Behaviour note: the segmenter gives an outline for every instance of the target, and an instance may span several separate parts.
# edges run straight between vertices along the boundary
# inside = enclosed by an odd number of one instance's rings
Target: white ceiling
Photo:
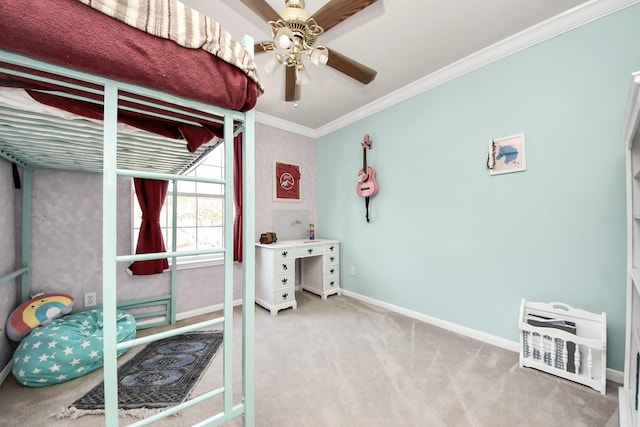
[[[550,37],[543,32],[549,27],[557,33],[593,19],[599,14],[608,13],[636,2],[632,0],[380,0],[323,34],[318,42],[376,70],[378,74],[372,83],[365,85],[338,72],[332,68],[309,65],[310,83],[302,87],[301,98],[296,104],[284,101],[284,71],[283,67],[271,75],[264,72],[264,61],[268,54],[256,55],[256,62],[266,90],[255,106],[259,116],[289,124],[310,135],[333,127],[347,117],[361,117],[366,109],[403,91],[415,94],[418,82],[484,54],[484,58],[475,62],[489,62],[500,56],[488,54],[500,46],[503,52],[516,51],[530,43]],[[271,38],[269,26],[238,0],[181,0],[186,4],[204,13],[220,23],[239,41],[246,33],[258,42]],[[312,14],[329,0],[306,0],[306,10]],[[277,11],[284,9],[284,0],[266,0]],[[523,33],[531,35],[525,45],[515,43],[513,39],[522,38]]]

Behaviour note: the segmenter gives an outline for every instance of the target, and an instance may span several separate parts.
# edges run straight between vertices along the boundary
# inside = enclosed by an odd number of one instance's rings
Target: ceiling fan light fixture
[[[294,45],[294,35],[292,31],[288,28],[284,27],[277,30],[275,37],[275,43],[278,49],[278,50],[288,52],[291,50]]]
[[[273,74],[279,67],[279,66],[283,64],[280,62],[279,57],[278,55],[272,55],[267,58],[265,65],[265,71],[269,74]]]
[[[296,68],[296,84],[300,86],[303,86],[307,84],[310,80],[308,72],[304,66]]]
[[[267,73],[273,73],[277,67],[274,62],[296,69],[296,81],[299,86],[309,82],[309,76],[304,66],[303,59],[305,57],[316,65],[328,63],[328,51],[324,46],[314,47],[318,37],[324,31],[304,9],[305,5],[304,0],[285,0],[285,10],[280,12],[281,19],[268,21],[272,31],[272,41],[270,46],[263,46],[264,50],[274,50],[274,58],[266,62]]]
[[[322,65],[326,65],[328,61],[329,56],[329,52],[327,48],[323,46],[317,46],[309,53],[309,58],[312,63],[317,66]]]
[[[256,46],[258,53],[267,52],[272,56],[265,63],[266,73],[273,74],[280,64],[285,66],[285,101],[299,100],[300,94],[300,86],[306,84],[310,81],[307,68],[310,62],[316,66],[326,65],[364,84],[369,84],[375,77],[376,71],[324,46],[316,46],[319,37],[327,30],[332,28],[346,19],[373,4],[378,0],[330,0],[312,15],[305,11],[305,0],[284,0],[285,8],[278,13],[266,0],[240,0],[271,26],[271,40],[265,41]]]

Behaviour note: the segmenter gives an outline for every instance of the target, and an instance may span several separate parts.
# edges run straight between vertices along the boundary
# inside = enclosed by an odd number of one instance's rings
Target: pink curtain
[[[142,220],[136,248],[136,254],[166,252],[159,220],[160,220],[160,213],[166,197],[168,186],[168,181],[162,181],[146,179],[134,178],[134,184],[137,197],[142,213]],[[135,261],[129,266],[129,270],[135,275],[148,275],[161,273],[168,268],[168,260],[164,258],[155,260]]]
[[[243,229],[242,225],[243,213],[242,198],[243,200],[243,184],[242,177],[243,173],[242,156],[242,134],[238,134],[234,139],[234,195],[235,216],[234,217],[234,248],[233,261],[242,262],[243,258],[243,249],[242,245]]]

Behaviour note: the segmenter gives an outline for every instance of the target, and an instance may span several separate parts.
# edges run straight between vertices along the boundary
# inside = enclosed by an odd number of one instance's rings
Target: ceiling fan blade
[[[239,0],[244,4],[258,16],[266,22],[271,21],[276,21],[282,18],[265,0]]]
[[[359,81],[364,84],[367,84],[374,80],[378,72],[370,68],[333,50],[329,49],[329,53],[327,65]]]
[[[376,2],[378,0],[332,0],[327,3],[312,15],[319,26],[323,28],[325,32],[343,21]]]
[[[290,67],[286,66],[285,95],[285,101],[296,101],[300,99],[300,87],[296,83],[296,72],[294,67]]]

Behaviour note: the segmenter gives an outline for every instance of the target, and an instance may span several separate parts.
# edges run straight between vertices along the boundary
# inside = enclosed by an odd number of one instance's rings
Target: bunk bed
[[[26,0],[22,2],[4,2],[0,7],[0,97],[7,101],[14,96],[19,101],[0,104],[0,156],[22,168],[22,266],[0,278],[0,284],[20,278],[24,302],[30,293],[30,196],[33,169],[44,168],[102,174],[102,285],[103,293],[105,426],[118,425],[117,354],[122,350],[186,332],[214,326],[223,328],[223,386],[134,424],[145,425],[217,396],[222,396],[222,411],[202,421],[202,425],[218,425],[240,415],[247,426],[255,423],[253,352],[254,316],[254,198],[254,106],[262,90],[250,50],[232,39],[219,24],[173,0],[136,1],[118,0]],[[184,174],[219,144],[232,144],[240,134],[243,142],[243,226],[242,402],[233,403],[233,190],[233,149],[225,150],[225,178],[200,181],[225,185],[225,248],[178,252],[175,247],[165,252],[118,256],[116,249],[116,217],[117,181],[118,176],[171,181],[199,179]],[[222,317],[118,343],[116,330],[117,296],[116,270],[125,263],[208,253],[224,253],[224,308]],[[175,261],[172,266],[173,290],[176,278]],[[243,45],[252,47],[252,40],[246,36]]]

